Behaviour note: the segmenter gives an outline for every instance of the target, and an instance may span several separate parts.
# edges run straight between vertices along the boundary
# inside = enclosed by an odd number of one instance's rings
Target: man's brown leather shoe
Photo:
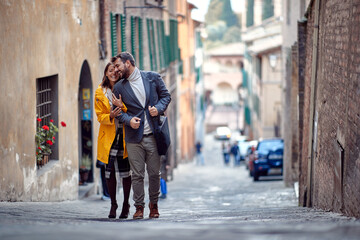
[[[133,216],[133,219],[143,219],[143,217],[144,207],[140,205],[138,206],[136,206],[136,211]]]
[[[159,215],[158,208],[157,204],[154,204],[150,202],[149,205],[150,211],[149,218],[159,218]]]

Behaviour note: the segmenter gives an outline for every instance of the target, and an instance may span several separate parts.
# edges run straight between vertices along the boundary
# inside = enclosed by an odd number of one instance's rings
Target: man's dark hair
[[[130,61],[131,65],[135,67],[135,61],[131,53],[127,52],[122,52],[120,53],[110,60],[113,62],[116,61],[117,58],[121,58],[119,59],[124,63],[128,60]]]

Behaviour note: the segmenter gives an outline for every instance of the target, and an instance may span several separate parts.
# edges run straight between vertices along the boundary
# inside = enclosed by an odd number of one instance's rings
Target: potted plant
[[[49,125],[38,126],[37,129],[35,137],[36,147],[36,154],[37,166],[41,166],[47,163],[52,152],[51,148],[54,143],[55,145],[55,136],[58,131],[58,127],[54,124],[54,120],[52,118],[49,123]],[[62,121],[61,124],[64,127],[66,127],[66,123]],[[41,118],[37,118],[38,123],[39,123],[43,120]]]
[[[84,185],[88,179],[90,169],[91,169],[92,164],[92,160],[89,155],[83,155],[81,159],[80,160],[79,166],[80,181],[80,185]]]

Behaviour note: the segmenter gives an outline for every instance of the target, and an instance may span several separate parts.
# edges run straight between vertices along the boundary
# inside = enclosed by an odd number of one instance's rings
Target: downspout
[[[309,125],[308,158],[308,162],[307,185],[307,194],[306,207],[312,207],[313,201],[312,196],[313,198],[314,172],[314,119],[316,103],[316,89],[317,83],[316,85],[318,58],[319,25],[320,5],[320,0],[315,0],[315,5],[314,28],[313,36],[312,57],[312,67],[311,84],[310,107]]]

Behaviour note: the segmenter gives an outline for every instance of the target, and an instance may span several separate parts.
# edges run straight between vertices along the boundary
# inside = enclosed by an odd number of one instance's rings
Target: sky
[[[188,0],[188,2],[192,3],[199,9],[196,9],[192,10],[192,18],[196,20],[203,21],[204,21],[205,15],[207,11],[208,6],[210,2],[210,0]],[[234,12],[240,12],[242,11],[241,6],[244,0],[231,0],[231,4]]]

